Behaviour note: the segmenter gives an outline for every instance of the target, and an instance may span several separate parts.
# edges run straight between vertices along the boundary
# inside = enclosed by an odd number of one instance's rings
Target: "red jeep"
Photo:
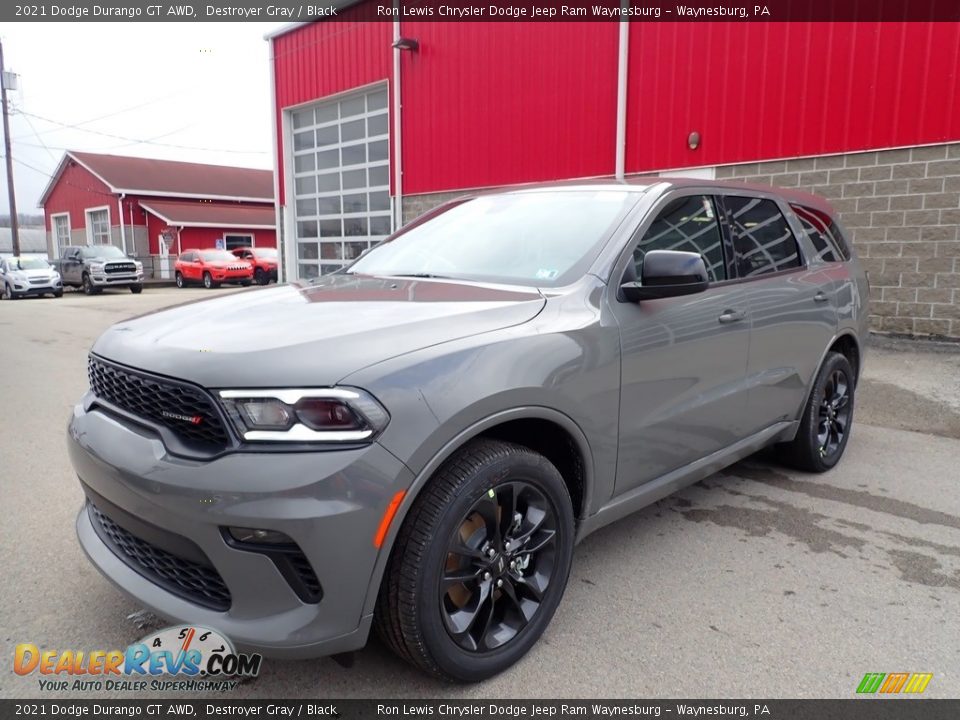
[[[254,281],[260,285],[267,285],[272,279],[275,283],[278,279],[278,253],[276,248],[266,247],[262,248],[248,247],[238,247],[231,251],[237,257],[245,260],[254,266]]]
[[[199,282],[208,289],[218,287],[223,283],[238,283],[242,285],[250,285],[253,278],[253,270],[250,263],[236,258],[225,250],[209,249],[183,251],[175,263],[175,277],[177,286],[183,289],[188,283]]]

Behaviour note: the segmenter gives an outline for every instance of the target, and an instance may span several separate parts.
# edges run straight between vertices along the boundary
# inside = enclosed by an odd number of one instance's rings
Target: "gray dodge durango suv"
[[[770,444],[799,469],[822,473],[837,464],[848,442],[867,329],[867,280],[826,201],[800,192],[693,180],[652,179],[643,184],[604,182],[538,186],[461,198],[422,216],[336,274],[176,307],[116,324],[97,340],[88,358],[89,390],[75,408],[69,425],[69,453],[87,499],[76,521],[79,540],[94,565],[122,590],[163,617],[217,628],[244,649],[287,658],[339,654],[362,648],[372,627],[398,655],[440,678],[474,682],[506,669],[534,646],[561,601],[577,540]]]

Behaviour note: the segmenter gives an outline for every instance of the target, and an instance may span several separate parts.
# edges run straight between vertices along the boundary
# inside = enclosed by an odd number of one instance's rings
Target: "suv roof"
[[[832,216],[836,214],[834,209],[826,199],[820,196],[792,189],[768,185],[726,180],[712,180],[682,177],[657,176],[655,177],[638,177],[621,180],[606,178],[579,180],[559,181],[522,185],[474,193],[464,193],[468,196],[473,195],[496,194],[549,189],[558,189],[574,191],[624,190],[642,193],[655,188],[661,193],[676,188],[715,188],[727,190],[737,190],[778,195],[788,202],[801,204],[827,213]]]

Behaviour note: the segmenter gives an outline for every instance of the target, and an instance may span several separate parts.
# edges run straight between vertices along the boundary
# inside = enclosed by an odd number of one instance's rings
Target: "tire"
[[[62,290],[55,292],[53,295],[54,298],[62,298],[63,294],[63,290]]]
[[[257,284],[262,286],[268,284],[270,279],[268,274],[261,268],[256,268],[254,276],[254,279]]]
[[[486,679],[512,666],[535,644],[548,625],[562,597],[569,576],[575,531],[573,510],[569,492],[559,472],[546,458],[522,446],[483,438],[469,443],[445,462],[414,501],[392,549],[378,597],[375,618],[378,633],[394,653],[428,673],[447,681],[474,682]],[[448,591],[441,592],[443,575],[464,573],[464,582],[450,582]],[[502,512],[511,506],[523,512]],[[457,623],[462,623],[460,634],[455,633]],[[537,587],[542,593],[536,602]]]
[[[186,286],[186,282],[181,272],[177,271],[175,275],[175,281],[177,287],[182,289]]]
[[[19,299],[19,296],[14,292],[12,288],[9,284],[5,284],[3,297],[7,300],[14,300]]]
[[[81,286],[84,294],[90,296],[95,295],[100,293],[100,289],[94,286],[91,282],[88,274],[84,273],[82,277],[82,281]]]
[[[214,282],[210,273],[208,272],[204,272],[203,277],[203,286],[207,289],[213,289],[219,287],[219,283]]]
[[[140,294],[143,290],[143,286],[141,285],[131,285],[130,288],[131,293],[136,294]]]
[[[818,373],[804,410],[795,439],[778,447],[780,459],[786,463],[806,472],[823,473],[834,467],[841,459],[852,430],[855,400],[855,375],[847,358],[840,353],[829,352]]]

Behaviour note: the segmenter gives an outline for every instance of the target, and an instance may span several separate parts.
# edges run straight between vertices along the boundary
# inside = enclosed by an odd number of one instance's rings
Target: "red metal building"
[[[272,172],[263,170],[69,151],[64,156],[40,200],[45,215],[50,257],[57,257],[64,246],[113,243],[137,258],[157,261],[144,263],[148,271],[154,268],[156,277],[168,276],[171,259],[185,249],[223,246],[229,249],[245,245],[277,247]]]
[[[273,72],[278,206],[284,222],[286,273],[296,278],[336,269],[392,229],[456,191],[559,179],[683,172],[708,177],[750,176],[766,183],[764,161],[785,161],[769,170],[775,184],[808,187],[839,201],[850,197],[851,185],[863,182],[857,170],[829,177],[857,153],[945,144],[960,140],[960,23],[937,22],[428,22],[412,19],[370,22],[370,2],[341,2],[338,19],[290,25],[269,36]],[[842,157],[823,165],[822,177],[788,178],[786,161],[799,170],[820,170],[816,158]],[[871,188],[871,192],[897,190],[882,197],[910,192],[906,179],[903,188]],[[840,210],[858,212],[856,202]],[[884,155],[868,164],[885,164]]]

